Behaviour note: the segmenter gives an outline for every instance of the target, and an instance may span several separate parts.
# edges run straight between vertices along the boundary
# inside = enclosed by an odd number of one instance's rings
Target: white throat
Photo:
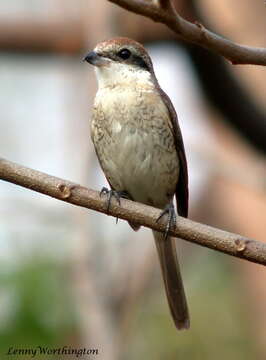
[[[125,64],[118,63],[114,62],[110,62],[109,65],[95,68],[99,89],[105,87],[123,86],[135,84],[137,86],[154,87],[154,84],[152,76],[149,71]]]

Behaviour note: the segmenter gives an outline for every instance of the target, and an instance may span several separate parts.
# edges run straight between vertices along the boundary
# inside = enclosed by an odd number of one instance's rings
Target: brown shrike
[[[169,98],[160,87],[154,73],[152,62],[148,54],[142,45],[130,39],[124,38],[116,38],[99,43],[96,48],[85,56],[84,60],[95,66],[98,83],[98,91],[96,95],[91,123],[91,135],[100,164],[111,187],[111,194],[117,196],[122,194],[132,200],[163,209],[162,214],[168,213],[169,225],[175,221],[173,202],[174,194],[176,197],[178,214],[187,218],[188,212],[188,179],[186,157],[182,137],[175,110]],[[189,328],[189,314],[182,280],[176,253],[175,239],[153,230],[169,306],[177,329]],[[134,230],[138,230],[140,226],[133,223],[129,223]]]

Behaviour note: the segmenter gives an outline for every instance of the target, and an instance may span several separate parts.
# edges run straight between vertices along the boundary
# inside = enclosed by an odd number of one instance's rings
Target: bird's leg
[[[116,191],[112,189],[110,189],[110,190],[105,187],[104,186],[101,190],[100,194],[100,198],[103,194],[107,195],[107,213],[109,213],[111,202],[112,197],[114,197],[119,205],[120,207],[121,203],[120,200],[121,198],[130,199],[130,198],[127,192],[125,191]]]
[[[157,219],[156,220],[157,223],[163,216],[167,214],[168,218],[166,228],[164,235],[164,240],[166,240],[169,234],[169,230],[174,227],[175,227],[176,223],[176,215],[173,203],[171,202],[170,202],[161,213]]]
[[[115,191],[111,189],[110,190],[105,187],[101,188],[100,197],[102,197],[102,195],[107,195],[107,212],[109,213],[111,202],[112,197],[116,197],[115,198],[120,206],[121,205],[120,201],[120,197],[118,193],[118,192]]]

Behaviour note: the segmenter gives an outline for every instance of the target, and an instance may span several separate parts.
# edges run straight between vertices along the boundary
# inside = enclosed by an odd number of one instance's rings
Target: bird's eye
[[[124,60],[128,59],[131,55],[131,54],[130,50],[129,50],[125,48],[121,50],[120,50],[117,55],[122,59]]]

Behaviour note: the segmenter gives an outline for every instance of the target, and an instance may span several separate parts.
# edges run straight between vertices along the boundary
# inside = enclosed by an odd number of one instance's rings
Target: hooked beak
[[[107,65],[110,61],[109,59],[100,55],[96,52],[95,51],[91,51],[84,57],[82,61],[85,61],[95,66],[97,66],[99,67]]]

